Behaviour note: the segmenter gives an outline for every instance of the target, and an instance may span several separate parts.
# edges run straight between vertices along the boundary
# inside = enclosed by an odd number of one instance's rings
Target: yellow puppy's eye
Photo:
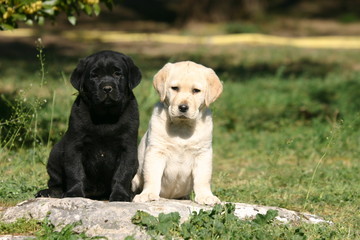
[[[198,93],[202,90],[194,88],[192,91],[194,94],[197,93]]]
[[[172,87],[170,88],[175,91],[179,91],[179,87],[174,86]]]

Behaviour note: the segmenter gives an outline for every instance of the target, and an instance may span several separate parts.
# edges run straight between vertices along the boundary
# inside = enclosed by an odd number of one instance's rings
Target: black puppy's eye
[[[202,90],[195,88],[192,90],[192,93],[196,94],[194,93],[198,93]]]
[[[175,91],[179,91],[179,87],[174,86],[172,87],[170,88]]]
[[[113,74],[114,77],[122,78],[123,76],[121,72],[119,71],[115,71]]]
[[[98,74],[94,72],[91,72],[90,77],[93,78],[97,78],[98,76]]]

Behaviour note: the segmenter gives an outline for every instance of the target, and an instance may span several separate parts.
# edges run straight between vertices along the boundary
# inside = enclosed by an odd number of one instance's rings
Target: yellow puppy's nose
[[[185,104],[182,104],[178,106],[180,112],[184,113],[188,111],[189,107],[189,106]]]

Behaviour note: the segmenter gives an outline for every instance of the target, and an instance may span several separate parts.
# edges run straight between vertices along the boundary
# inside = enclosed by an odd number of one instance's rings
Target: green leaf
[[[51,8],[57,5],[58,5],[57,2],[59,0],[46,0],[48,1],[43,1],[42,6],[43,8],[47,8],[51,7]]]
[[[146,212],[138,210],[134,216],[133,216],[131,220],[133,224],[134,224],[147,227],[152,227],[158,223],[157,218],[153,216]]]
[[[113,6],[113,4],[112,0],[108,0],[104,2],[106,6],[109,10],[112,10]]]
[[[72,25],[76,25],[76,17],[74,16],[68,16],[68,20]]]
[[[53,8],[52,7],[50,8],[43,9],[43,13],[44,12],[49,15],[51,15],[51,16],[55,14],[55,12]]]
[[[87,5],[85,5],[84,10],[87,15],[91,15],[93,10],[91,6]]]
[[[43,25],[45,21],[45,18],[42,16],[41,15],[38,19],[38,23],[39,25]]]
[[[128,236],[123,239],[125,240],[137,240],[132,236]]]
[[[1,25],[0,23],[0,28],[4,30],[13,30],[15,27],[11,25],[2,23]]]
[[[80,9],[84,9],[86,5],[84,3],[80,2],[78,2]]]
[[[170,222],[179,223],[180,221],[180,216],[178,212],[172,212],[168,214],[166,214],[160,213],[158,217],[159,219],[160,224],[162,222]]]
[[[257,214],[255,219],[251,222],[261,225],[263,225],[270,224],[278,215],[278,211],[276,210],[270,210],[272,209],[268,210],[266,214],[265,215],[261,214]]]
[[[32,19],[28,19],[28,21],[27,19],[25,23],[30,26],[34,25],[33,24],[33,20]]]
[[[17,13],[12,15],[13,20],[18,21],[25,21],[27,18],[28,17],[24,14],[19,14]]]
[[[94,4],[93,9],[96,16],[98,16],[100,14],[101,10],[100,5],[98,4]]]

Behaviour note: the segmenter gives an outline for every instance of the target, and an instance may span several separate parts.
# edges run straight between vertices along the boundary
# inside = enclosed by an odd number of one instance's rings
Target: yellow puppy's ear
[[[157,74],[155,75],[153,81],[153,85],[156,90],[160,96],[160,99],[162,103],[165,100],[166,96],[166,80],[169,74],[170,69],[172,65],[172,63],[167,63],[163,68],[159,70]]]
[[[221,94],[223,90],[223,86],[219,78],[216,74],[212,69],[208,68],[207,71],[207,78],[208,86],[205,97],[205,103],[207,107],[217,99]]]

